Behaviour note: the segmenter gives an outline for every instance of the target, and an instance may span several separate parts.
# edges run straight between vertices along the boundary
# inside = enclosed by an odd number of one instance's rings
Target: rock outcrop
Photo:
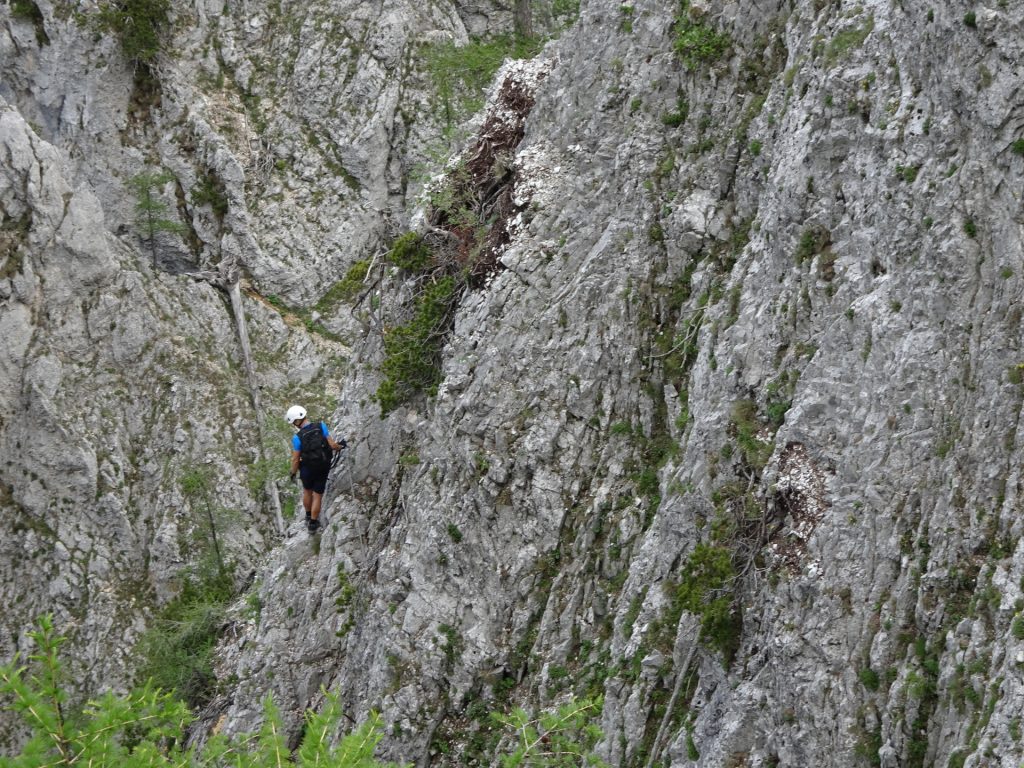
[[[1024,121],[1017,91],[1023,15],[1019,4],[949,8],[918,2],[585,2],[575,22],[529,61],[506,64],[495,76],[487,109],[468,122],[443,111],[426,61],[430,46],[521,27],[521,3],[248,4],[244,10],[206,1],[179,12],[170,59],[160,61],[161,102],[144,107],[113,38],[94,38],[58,4],[37,3],[42,21],[7,16],[1,52],[0,289],[0,398],[3,650],[15,650],[33,614],[51,606],[79,644],[84,688],[131,678],[131,641],[182,576],[194,503],[181,491],[180,474],[196,463],[213,467],[228,505],[255,523],[230,527],[231,553],[254,579],[217,652],[222,688],[202,720],[230,732],[258,727],[264,694],[272,692],[297,736],[302,711],[336,689],[353,720],[380,708],[388,725],[385,752],[420,765],[492,765],[498,736],[486,714],[515,704],[548,708],[570,696],[603,695],[601,756],[616,766],[1018,766],[1024,641],[1020,508],[1021,311]],[[415,279],[383,257],[395,235],[411,227],[464,260],[492,259],[466,283],[445,336],[437,388],[382,416],[373,395],[381,381],[382,332],[407,316]],[[354,448],[332,483],[321,537],[278,536],[269,495],[250,464],[284,454],[276,410],[313,394]],[[157,191],[192,234],[161,239],[158,259],[139,240],[127,178],[159,165],[177,179]],[[439,215],[446,190],[468,188],[482,201],[472,222]],[[572,10],[534,5],[537,31],[556,30]],[[328,292],[360,260],[367,276],[353,293]],[[237,315],[246,318],[250,374],[239,338]]]

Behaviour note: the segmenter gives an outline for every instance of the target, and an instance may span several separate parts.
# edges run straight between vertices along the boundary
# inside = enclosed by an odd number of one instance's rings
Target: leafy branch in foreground
[[[207,767],[258,768],[296,766],[318,766],[322,768],[399,768],[394,764],[377,761],[373,754],[382,737],[381,717],[374,712],[358,729],[342,738],[337,747],[330,744],[342,714],[337,695],[328,694],[322,712],[307,712],[303,738],[296,753],[290,753],[280,713],[269,697],[264,702],[264,725],[257,734],[234,737],[214,736],[201,748],[184,747],[184,731],[193,718],[186,705],[149,684],[126,695],[106,694],[88,702],[80,712],[69,712],[58,651],[64,639],[56,634],[51,616],[41,617],[38,630],[29,633],[39,649],[27,657],[35,672],[18,657],[0,667],[0,697],[13,699],[8,709],[19,715],[31,733],[18,756],[0,758],[0,768],[55,768],[59,766],[88,766],[92,768],[180,768]]]
[[[599,768],[607,768],[607,764],[593,753],[594,746],[603,735],[599,727],[595,724],[600,715],[603,703],[600,698],[571,701],[552,712],[545,712],[534,718],[521,708],[517,708],[509,715],[493,714],[494,721],[514,731],[517,744],[514,750],[501,758],[501,768],[519,768],[524,765],[533,768],[575,768],[579,766],[595,766]]]

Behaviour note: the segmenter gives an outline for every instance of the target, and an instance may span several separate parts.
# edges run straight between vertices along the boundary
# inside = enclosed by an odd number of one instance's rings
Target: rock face
[[[636,2],[583,1],[576,21],[533,60],[500,69],[488,105],[446,165],[449,132],[420,44],[513,30],[521,4],[415,3],[225,6],[205,2],[179,12],[170,57],[160,63],[161,102],[143,111],[114,39],[91,36],[58,6],[39,3],[41,22],[6,14],[0,86],[1,423],[2,643],[13,652],[33,614],[54,609],[83,652],[84,687],[131,678],[130,642],[180,579],[197,502],[182,492],[180,474],[196,464],[212,466],[229,505],[257,523],[230,527],[232,554],[255,579],[218,651],[224,690],[203,715],[230,732],[256,728],[270,691],[299,732],[301,711],[337,689],[354,720],[377,707],[388,722],[387,754],[423,765],[492,765],[496,739],[485,713],[518,704],[548,708],[572,695],[603,695],[601,756],[616,766],[1017,766],[1021,760],[1023,617],[1020,482],[1023,117],[1017,96],[1024,16],[1018,3],[958,10],[919,2]],[[438,389],[382,417],[372,396],[380,382],[381,332],[405,318],[416,281],[381,258],[394,234],[414,225],[438,248],[478,227],[496,266],[462,293],[444,345]],[[322,537],[277,536],[272,493],[260,493],[254,459],[284,454],[276,411],[328,388],[315,405],[354,444],[346,465],[334,473]],[[139,238],[126,179],[160,165],[178,180],[157,190],[193,236],[160,238],[157,259]],[[496,215],[456,225],[436,212],[479,157],[493,158],[493,186],[469,172],[479,198],[508,193]],[[362,258],[369,277],[339,301],[326,289]],[[558,3],[534,9],[539,29],[556,29],[568,11]],[[437,175],[422,197],[421,164]]]

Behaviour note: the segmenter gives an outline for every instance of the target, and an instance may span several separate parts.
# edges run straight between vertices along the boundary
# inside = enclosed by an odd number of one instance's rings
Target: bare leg
[[[315,520],[318,519],[320,513],[322,500],[322,495],[314,492],[312,492],[312,501],[310,509],[310,517]]]
[[[303,496],[302,503],[307,517],[312,516],[312,512],[314,501],[314,493],[308,489],[303,489]],[[316,504],[317,514],[319,511],[319,499],[317,499]]]

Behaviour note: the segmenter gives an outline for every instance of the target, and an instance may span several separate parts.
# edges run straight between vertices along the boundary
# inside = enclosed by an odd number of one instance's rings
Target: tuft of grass
[[[849,28],[841,31],[835,35],[826,48],[825,55],[826,63],[830,66],[834,65],[841,59],[846,57],[852,51],[859,48],[874,29],[874,16],[870,14],[863,25]]]
[[[689,2],[685,0],[677,17],[675,28],[674,50],[688,71],[693,72],[703,66],[710,65],[724,57],[732,45],[729,35],[717,31],[711,26],[693,21],[689,14]]]

